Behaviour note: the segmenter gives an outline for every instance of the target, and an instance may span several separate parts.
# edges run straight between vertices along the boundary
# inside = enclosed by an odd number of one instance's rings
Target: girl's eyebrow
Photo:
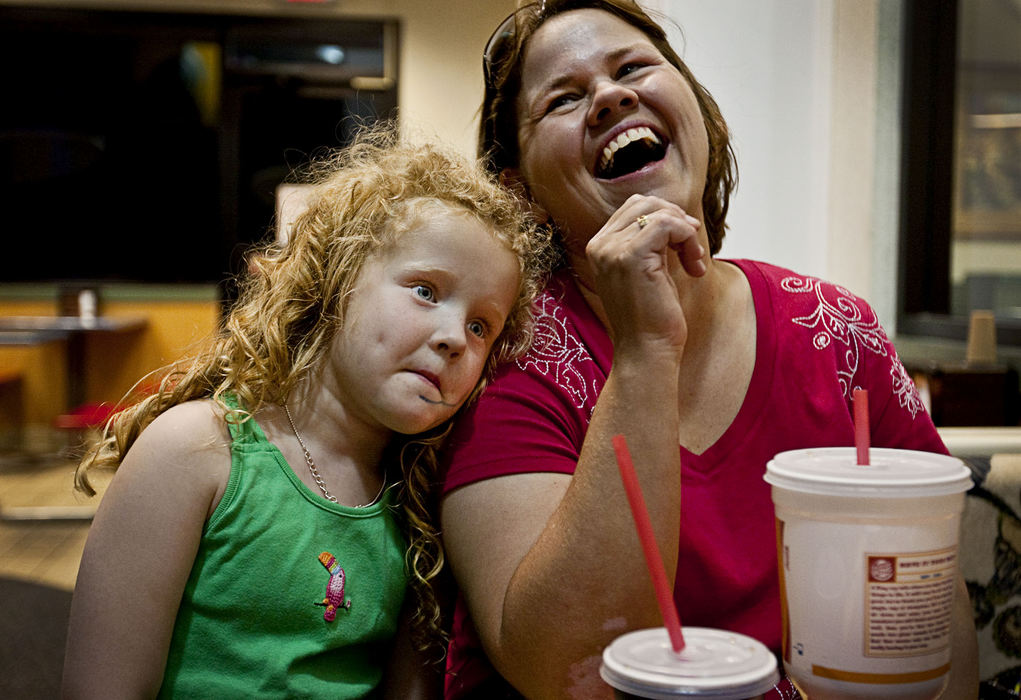
[[[433,262],[426,262],[413,260],[406,262],[402,269],[403,273],[409,275],[439,275],[447,277],[454,277],[457,275],[442,264],[437,264]]]

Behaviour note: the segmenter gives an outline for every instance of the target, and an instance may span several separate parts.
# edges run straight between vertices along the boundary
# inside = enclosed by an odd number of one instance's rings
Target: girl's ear
[[[505,168],[500,171],[499,180],[501,185],[515,194],[522,207],[534,217],[537,223],[542,224],[549,222],[550,218],[548,212],[531,197],[528,187],[519,169],[515,168]]]

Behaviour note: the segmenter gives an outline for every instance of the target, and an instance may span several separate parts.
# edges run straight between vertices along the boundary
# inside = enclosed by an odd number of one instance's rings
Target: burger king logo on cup
[[[894,577],[895,568],[893,561],[887,557],[869,557],[869,575],[870,581],[879,582],[890,582]]]

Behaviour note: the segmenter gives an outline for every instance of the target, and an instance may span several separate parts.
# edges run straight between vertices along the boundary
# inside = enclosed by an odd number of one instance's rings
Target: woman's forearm
[[[515,683],[524,683],[528,692],[560,694],[571,684],[588,679],[599,682],[594,674],[602,648],[625,630],[662,624],[660,615],[610,440],[618,433],[626,436],[668,576],[672,585],[677,562],[680,509],[680,485],[677,406],[677,369],[668,363],[634,365],[618,358],[597,404],[577,467],[563,498],[530,549],[521,560],[507,585],[498,637],[498,663]]]

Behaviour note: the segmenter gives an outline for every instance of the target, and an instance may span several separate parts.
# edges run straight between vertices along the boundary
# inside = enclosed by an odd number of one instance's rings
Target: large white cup
[[[661,627],[634,631],[620,636],[604,649],[600,675],[614,690],[617,698],[626,699],[637,698],[667,700],[682,698],[686,699],[743,700],[758,698],[773,688],[779,680],[776,659],[766,646],[756,640],[741,634],[709,628],[684,627],[685,648],[678,654],[674,652],[666,629]]]
[[[905,450],[871,448],[869,466],[857,465],[855,448],[817,448],[778,453],[768,465],[765,480],[771,484],[776,514],[783,625],[783,659],[787,673],[811,700],[885,698],[926,700],[939,697],[946,684],[950,665],[950,621],[958,567],[959,528],[965,493],[972,485],[970,471],[955,457]]]

